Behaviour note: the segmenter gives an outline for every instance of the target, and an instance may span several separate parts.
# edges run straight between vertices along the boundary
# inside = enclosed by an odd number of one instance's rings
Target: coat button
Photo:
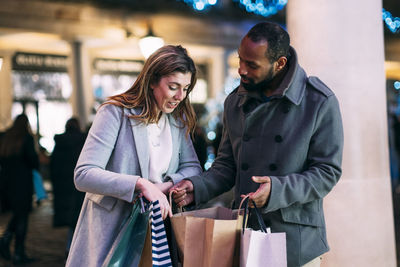
[[[248,140],[249,142],[250,138],[249,136],[245,134],[244,136],[243,134],[243,141],[247,142]]]
[[[249,167],[247,163],[242,163],[241,167],[243,171],[244,169],[244,171],[248,170]]]
[[[284,140],[283,139],[281,135],[276,135],[275,138],[275,142],[280,143]]]
[[[269,170],[272,171],[276,171],[277,169],[277,165],[273,163],[269,165]]]

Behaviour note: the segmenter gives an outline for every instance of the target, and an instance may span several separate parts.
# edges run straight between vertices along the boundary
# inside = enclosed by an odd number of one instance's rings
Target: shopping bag
[[[111,249],[102,266],[105,267],[119,267],[138,266],[141,259],[142,251],[144,246],[146,235],[148,231],[148,225],[150,217],[150,209],[143,201],[140,197],[133,205],[131,213],[117,237],[113,244]]]
[[[151,237],[152,249],[152,257],[153,267],[161,266],[166,267],[172,267],[171,259],[169,249],[167,237],[163,220],[160,207],[157,200],[157,203],[153,205],[151,220],[151,231],[152,239]]]
[[[271,267],[287,267],[286,240],[286,233],[271,233],[270,229],[265,226],[263,219],[259,210],[253,201],[254,209],[251,210],[255,212],[261,231],[255,231],[249,228],[246,228],[247,215],[248,215],[246,203],[245,206],[244,221],[242,231],[240,251],[240,267],[252,267],[256,266]]]
[[[178,213],[171,218],[172,229],[174,233],[180,257],[183,262],[183,267],[232,267],[235,253],[235,248],[238,244],[242,223],[242,219],[239,215],[239,211],[221,207],[210,208]]]
[[[33,176],[33,180],[34,188],[36,196],[36,200],[39,201],[43,199],[48,199],[47,194],[43,185],[43,182],[41,174],[36,170],[34,169],[32,172]]]

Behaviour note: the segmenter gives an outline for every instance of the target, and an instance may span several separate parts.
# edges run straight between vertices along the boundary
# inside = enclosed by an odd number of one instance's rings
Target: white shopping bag
[[[245,211],[244,215],[240,251],[240,267],[256,267],[260,266],[265,267],[287,267],[286,240],[286,233],[271,233],[270,228],[266,228],[260,212],[253,201],[253,204],[255,208],[251,210],[255,212],[261,231],[255,231],[249,228],[246,228],[248,211],[247,213],[247,203],[243,198],[241,205],[245,203],[244,207]]]
[[[247,227],[241,237],[240,266],[241,267],[255,267],[259,266],[268,267],[287,267],[286,242],[286,233],[265,233],[261,231],[255,231]]]

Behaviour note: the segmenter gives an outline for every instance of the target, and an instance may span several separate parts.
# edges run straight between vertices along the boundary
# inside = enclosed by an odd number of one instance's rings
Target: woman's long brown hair
[[[142,107],[141,114],[129,116],[145,123],[152,123],[157,122],[158,118],[157,105],[154,97],[153,92],[150,88],[151,85],[158,84],[161,79],[176,72],[187,73],[191,73],[191,82],[186,96],[179,104],[172,113],[175,119],[183,123],[183,127],[187,127],[186,136],[193,132],[196,122],[196,118],[195,113],[190,103],[188,96],[194,87],[197,80],[197,74],[195,64],[185,49],[181,46],[165,45],[152,54],[146,61],[141,72],[131,88],[124,93],[109,97],[110,103],[121,107],[130,108]]]

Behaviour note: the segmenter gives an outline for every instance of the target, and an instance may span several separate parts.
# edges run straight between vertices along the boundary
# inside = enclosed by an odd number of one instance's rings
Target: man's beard
[[[252,79],[250,79],[245,76],[241,76],[249,81],[249,83],[247,83],[241,82],[241,85],[248,91],[259,91],[263,92],[269,85],[270,83],[273,79],[275,77],[273,72],[273,68],[271,68],[264,80],[256,84],[254,83]]]

